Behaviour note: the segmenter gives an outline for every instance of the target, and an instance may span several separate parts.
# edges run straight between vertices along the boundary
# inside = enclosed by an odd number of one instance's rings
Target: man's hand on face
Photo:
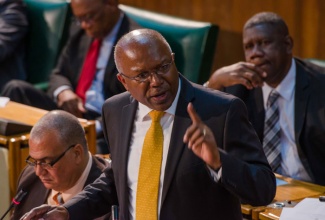
[[[221,90],[225,87],[241,84],[245,86],[248,89],[252,89],[257,87],[261,87],[263,85],[264,79],[267,75],[262,69],[251,63],[244,62],[240,62],[232,65],[223,67],[215,71],[211,76],[208,82],[209,82],[208,87],[214,89]]]

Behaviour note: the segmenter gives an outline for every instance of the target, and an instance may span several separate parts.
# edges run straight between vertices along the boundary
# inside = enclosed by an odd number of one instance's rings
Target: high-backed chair
[[[45,90],[47,87],[47,83],[49,79],[49,75],[54,67],[62,47],[66,41],[69,30],[69,26],[71,14],[71,10],[69,4],[66,0],[24,0],[27,7],[27,14],[30,26],[27,41],[27,81],[31,83],[36,87]]]
[[[134,20],[143,27],[153,29],[161,33],[167,40],[175,54],[175,62],[179,71],[188,79],[193,82],[199,83],[203,83],[209,78],[214,56],[219,28],[218,26],[210,23],[194,21],[178,18],[141,9],[124,5],[119,5],[120,9],[124,11],[130,18]]]
[[[305,59],[319,66],[324,67],[325,67],[325,60],[318,59],[314,58],[307,58],[309,59]]]

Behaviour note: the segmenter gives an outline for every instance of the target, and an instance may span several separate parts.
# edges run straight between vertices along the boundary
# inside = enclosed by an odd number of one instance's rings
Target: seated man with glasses
[[[102,137],[101,120],[101,110],[104,100],[114,95],[125,91],[124,86],[116,79],[117,70],[115,66],[113,55],[113,48],[120,37],[132,30],[139,28],[139,25],[127,17],[123,12],[118,9],[118,0],[71,0],[71,5],[75,20],[72,24],[70,38],[61,55],[58,64],[51,74],[47,94],[41,91],[36,89],[30,84],[23,81],[13,80],[5,86],[2,96],[8,97],[13,101],[48,110],[61,109],[65,110],[80,118],[85,118],[89,120],[96,120],[97,140],[97,153],[108,153],[107,145]]]
[[[65,203],[82,190],[87,185],[95,180],[109,164],[107,161],[99,157],[91,156],[87,144],[83,128],[76,117],[65,111],[55,110],[48,113],[37,122],[31,131],[29,142],[29,155],[26,160],[27,165],[20,175],[17,192],[22,190],[28,193],[19,205],[16,206],[10,219],[18,219],[24,214],[33,208],[43,204],[58,205]],[[99,219],[106,219],[104,217]]]

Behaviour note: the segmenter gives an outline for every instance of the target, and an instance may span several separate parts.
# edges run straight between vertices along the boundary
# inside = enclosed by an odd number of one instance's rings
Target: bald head
[[[69,113],[65,111],[59,110],[51,111],[42,117],[34,126],[31,131],[30,135],[30,139],[40,139],[43,137],[50,131],[54,132],[58,138],[60,143],[63,143],[68,146],[74,144],[78,143],[82,145],[85,151],[85,153],[88,152],[87,141],[86,143],[85,133],[83,128],[76,117]]]
[[[157,52],[157,46],[163,45],[168,52],[168,53],[172,53],[170,46],[164,37],[158,32],[154,30],[150,29],[139,29],[130,32],[122,37],[120,39],[117,43],[115,48],[114,55],[115,61],[117,68],[120,72],[122,60],[121,57],[125,55],[131,58],[135,58],[136,57],[135,53],[137,52],[135,49],[140,47],[145,48],[149,55]]]
[[[139,102],[148,107],[160,111],[164,111],[170,107],[177,93],[179,80],[179,74],[174,62],[174,56],[169,45],[163,36],[156,31],[148,29],[138,29],[140,30],[135,30],[123,36],[117,43],[114,54],[115,61],[119,74],[117,75],[118,79],[129,93]]]
[[[256,14],[247,21],[244,26],[244,30],[260,25],[266,25],[273,29],[275,31],[283,36],[285,36],[289,34],[288,28],[285,22],[280,16],[275,13],[271,12],[262,12]]]

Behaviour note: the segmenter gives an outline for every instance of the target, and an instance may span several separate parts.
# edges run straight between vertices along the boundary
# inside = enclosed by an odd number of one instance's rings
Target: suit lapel
[[[187,128],[191,125],[192,122],[187,112],[187,106],[189,102],[193,99],[194,95],[193,88],[187,80],[180,76],[182,85],[180,94],[177,105],[174,121],[170,143],[167,159],[165,170],[165,173],[163,187],[161,204],[163,204],[169,189],[171,183],[177,169],[178,163],[184,149],[185,149],[185,145],[183,142],[183,137]]]
[[[253,99],[248,101],[248,103],[253,106],[247,109],[252,112],[247,113],[250,115],[250,119],[260,140],[263,141],[264,132],[264,127],[265,111],[264,106],[262,89],[261,88],[257,88],[257,89],[252,90],[253,95],[248,98]]]
[[[299,140],[300,135],[302,131],[303,123],[305,118],[308,99],[310,94],[307,75],[305,71],[301,65],[300,66],[298,62],[296,62],[296,66],[297,70],[296,73],[295,104],[295,135],[296,143],[298,139]]]
[[[120,128],[118,132],[118,135],[121,145],[119,148],[120,150],[120,158],[117,159],[117,166],[121,172],[118,176],[119,180],[118,183],[120,183],[121,189],[121,194],[119,195],[123,195],[120,202],[120,207],[126,207],[126,210],[120,210],[122,211],[120,212],[125,213],[124,219],[128,219],[128,197],[129,193],[127,189],[127,165],[129,150],[130,140],[132,133],[132,129],[136,111],[138,103],[132,98],[130,96],[131,102],[129,105],[124,106],[122,109],[122,119],[120,124]]]
[[[296,60],[296,69],[297,67],[296,75],[295,98],[295,117],[294,121],[295,133],[295,140],[299,156],[306,170],[312,179],[314,178],[314,177],[311,170],[300,143],[300,139],[304,124],[306,117],[306,111],[310,94],[310,91],[308,75],[305,68]]]

